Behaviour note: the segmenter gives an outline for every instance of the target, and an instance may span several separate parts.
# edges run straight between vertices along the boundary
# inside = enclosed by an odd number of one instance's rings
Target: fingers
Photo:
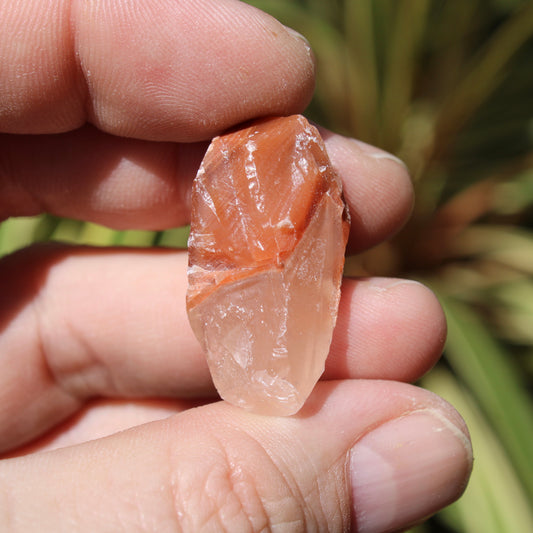
[[[43,435],[24,446],[17,448],[6,454],[0,454],[0,460],[9,458],[58,449],[105,437],[124,430],[146,423],[167,418],[170,416],[207,403],[207,401],[191,400],[147,399],[95,399],[88,402],[75,414]]]
[[[343,191],[351,216],[351,225],[348,249],[353,252],[368,248],[384,240],[400,230],[411,214],[414,198],[412,183],[406,166],[393,155],[365,143],[341,136],[320,128],[331,160],[343,182]]]
[[[44,211],[59,215],[92,221],[116,228],[163,229],[187,223],[190,216],[190,186],[206,149],[206,143],[179,144],[150,142],[117,137],[103,133],[92,127],[84,127],[74,132],[48,136],[4,136],[0,138],[0,219],[18,215],[33,215]],[[352,219],[350,250],[358,251],[375,244],[399,229],[409,216],[413,199],[412,185],[405,167],[386,153],[359,142],[322,130],[332,162],[344,183],[344,191]]]
[[[32,247],[0,261],[0,352],[4,361],[4,370],[0,375],[0,449],[11,448],[38,435],[72,413],[91,397],[140,397],[161,396],[187,398],[213,396],[214,392],[204,355],[189,326],[185,308],[187,254],[161,251],[104,250],[57,246]],[[442,312],[433,295],[426,288],[414,283],[345,280],[338,321],[325,375],[327,379],[378,377],[387,379],[414,380],[433,365],[442,348],[445,326]]]
[[[371,278],[363,280],[344,280],[338,316],[324,378],[329,379],[344,379],[348,377],[360,377],[374,379],[387,379],[414,382],[429,370],[436,363],[442,352],[446,337],[446,320],[438,300],[430,290],[417,282],[392,278]]]
[[[151,140],[182,141],[204,140],[235,124],[257,116],[292,113],[303,110],[310,100],[314,84],[314,65],[308,45],[270,16],[238,0],[166,0],[140,3],[135,0],[114,0],[110,2],[74,2],[59,0],[45,3],[33,0],[10,1],[0,22],[0,78],[3,82],[0,97],[0,130],[9,133],[56,133],[76,129],[88,121],[104,131],[117,135]]]
[[[256,531],[265,529],[359,531],[372,532],[400,530],[438,510],[461,495],[471,468],[471,449],[464,424],[451,407],[428,392],[399,383],[358,381],[321,383],[300,416],[272,418],[249,414],[220,402],[78,446],[7,460],[0,465],[1,486],[10,490],[0,493],[0,522],[0,529],[32,531],[37,523],[40,531],[134,531],[138,529],[197,531]],[[57,502],[61,502],[61,513],[57,513]]]
[[[30,136],[0,135],[0,220],[9,216],[25,216],[48,212],[56,215],[91,221],[119,229],[163,229],[188,223],[190,215],[189,197],[191,184],[207,147],[207,143],[178,144],[166,142],[151,142],[114,136],[102,132],[91,126],[87,126],[66,134]]]

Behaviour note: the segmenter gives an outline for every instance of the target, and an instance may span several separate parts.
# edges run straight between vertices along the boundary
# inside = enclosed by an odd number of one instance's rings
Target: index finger
[[[207,143],[175,144],[128,139],[104,134],[91,126],[60,135],[20,136],[0,135],[0,220],[8,216],[27,216],[45,212],[94,222],[118,229],[138,229],[161,230],[189,223],[190,214],[190,187],[207,147]],[[343,182],[345,199],[352,216],[350,251],[360,251],[377,243],[399,230],[410,214],[413,198],[413,191],[408,172],[404,165],[388,153],[360,142],[321,130],[332,163]]]

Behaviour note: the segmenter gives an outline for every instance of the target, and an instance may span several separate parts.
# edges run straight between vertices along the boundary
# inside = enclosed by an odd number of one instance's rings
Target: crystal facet
[[[342,196],[340,180],[333,169],[318,131],[301,115],[288,117],[261,119],[240,130],[215,138],[208,149],[193,185],[191,229],[189,241],[189,257],[187,305],[190,323],[205,352],[214,383],[223,399],[259,414],[286,415],[296,413],[306,400],[323,371],[337,315],[349,222]]]

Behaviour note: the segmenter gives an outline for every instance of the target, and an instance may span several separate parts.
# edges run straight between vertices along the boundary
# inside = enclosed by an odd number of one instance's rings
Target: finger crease
[[[85,121],[94,116],[94,109],[93,98],[91,92],[90,79],[90,72],[85,69],[82,64],[79,47],[77,24],[74,13],[78,10],[74,9],[75,0],[67,2],[68,16],[68,38],[74,59],[75,67],[75,72],[76,86],[79,94],[78,97],[84,113]]]
[[[98,359],[88,343],[67,316],[63,317],[63,322],[54,326],[44,322],[50,315],[46,310],[45,295],[36,299],[34,303],[34,320],[36,332],[37,349],[45,371],[49,381],[77,403],[81,403],[105,390],[114,390],[115,385],[107,368]],[[51,345],[47,338],[53,338],[54,342]],[[57,331],[62,331],[63,335],[57,335]]]

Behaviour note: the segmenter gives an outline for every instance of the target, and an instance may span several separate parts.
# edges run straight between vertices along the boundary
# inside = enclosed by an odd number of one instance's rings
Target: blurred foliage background
[[[309,117],[336,131],[382,147],[403,159],[411,171],[416,191],[416,206],[410,222],[393,240],[347,261],[348,273],[399,276],[420,279],[438,294],[447,314],[449,335],[444,358],[420,384],[447,398],[462,413],[471,430],[476,458],[471,482],[462,498],[413,532],[526,533],[533,531],[533,161],[533,1],[523,0],[256,0],[248,2],[266,11],[309,38],[317,59],[318,73],[316,94],[308,113]],[[34,242],[52,239],[96,245],[183,246],[187,236],[187,227],[158,233],[139,231],[118,232],[92,224],[43,216],[8,220],[0,225],[0,256]]]

